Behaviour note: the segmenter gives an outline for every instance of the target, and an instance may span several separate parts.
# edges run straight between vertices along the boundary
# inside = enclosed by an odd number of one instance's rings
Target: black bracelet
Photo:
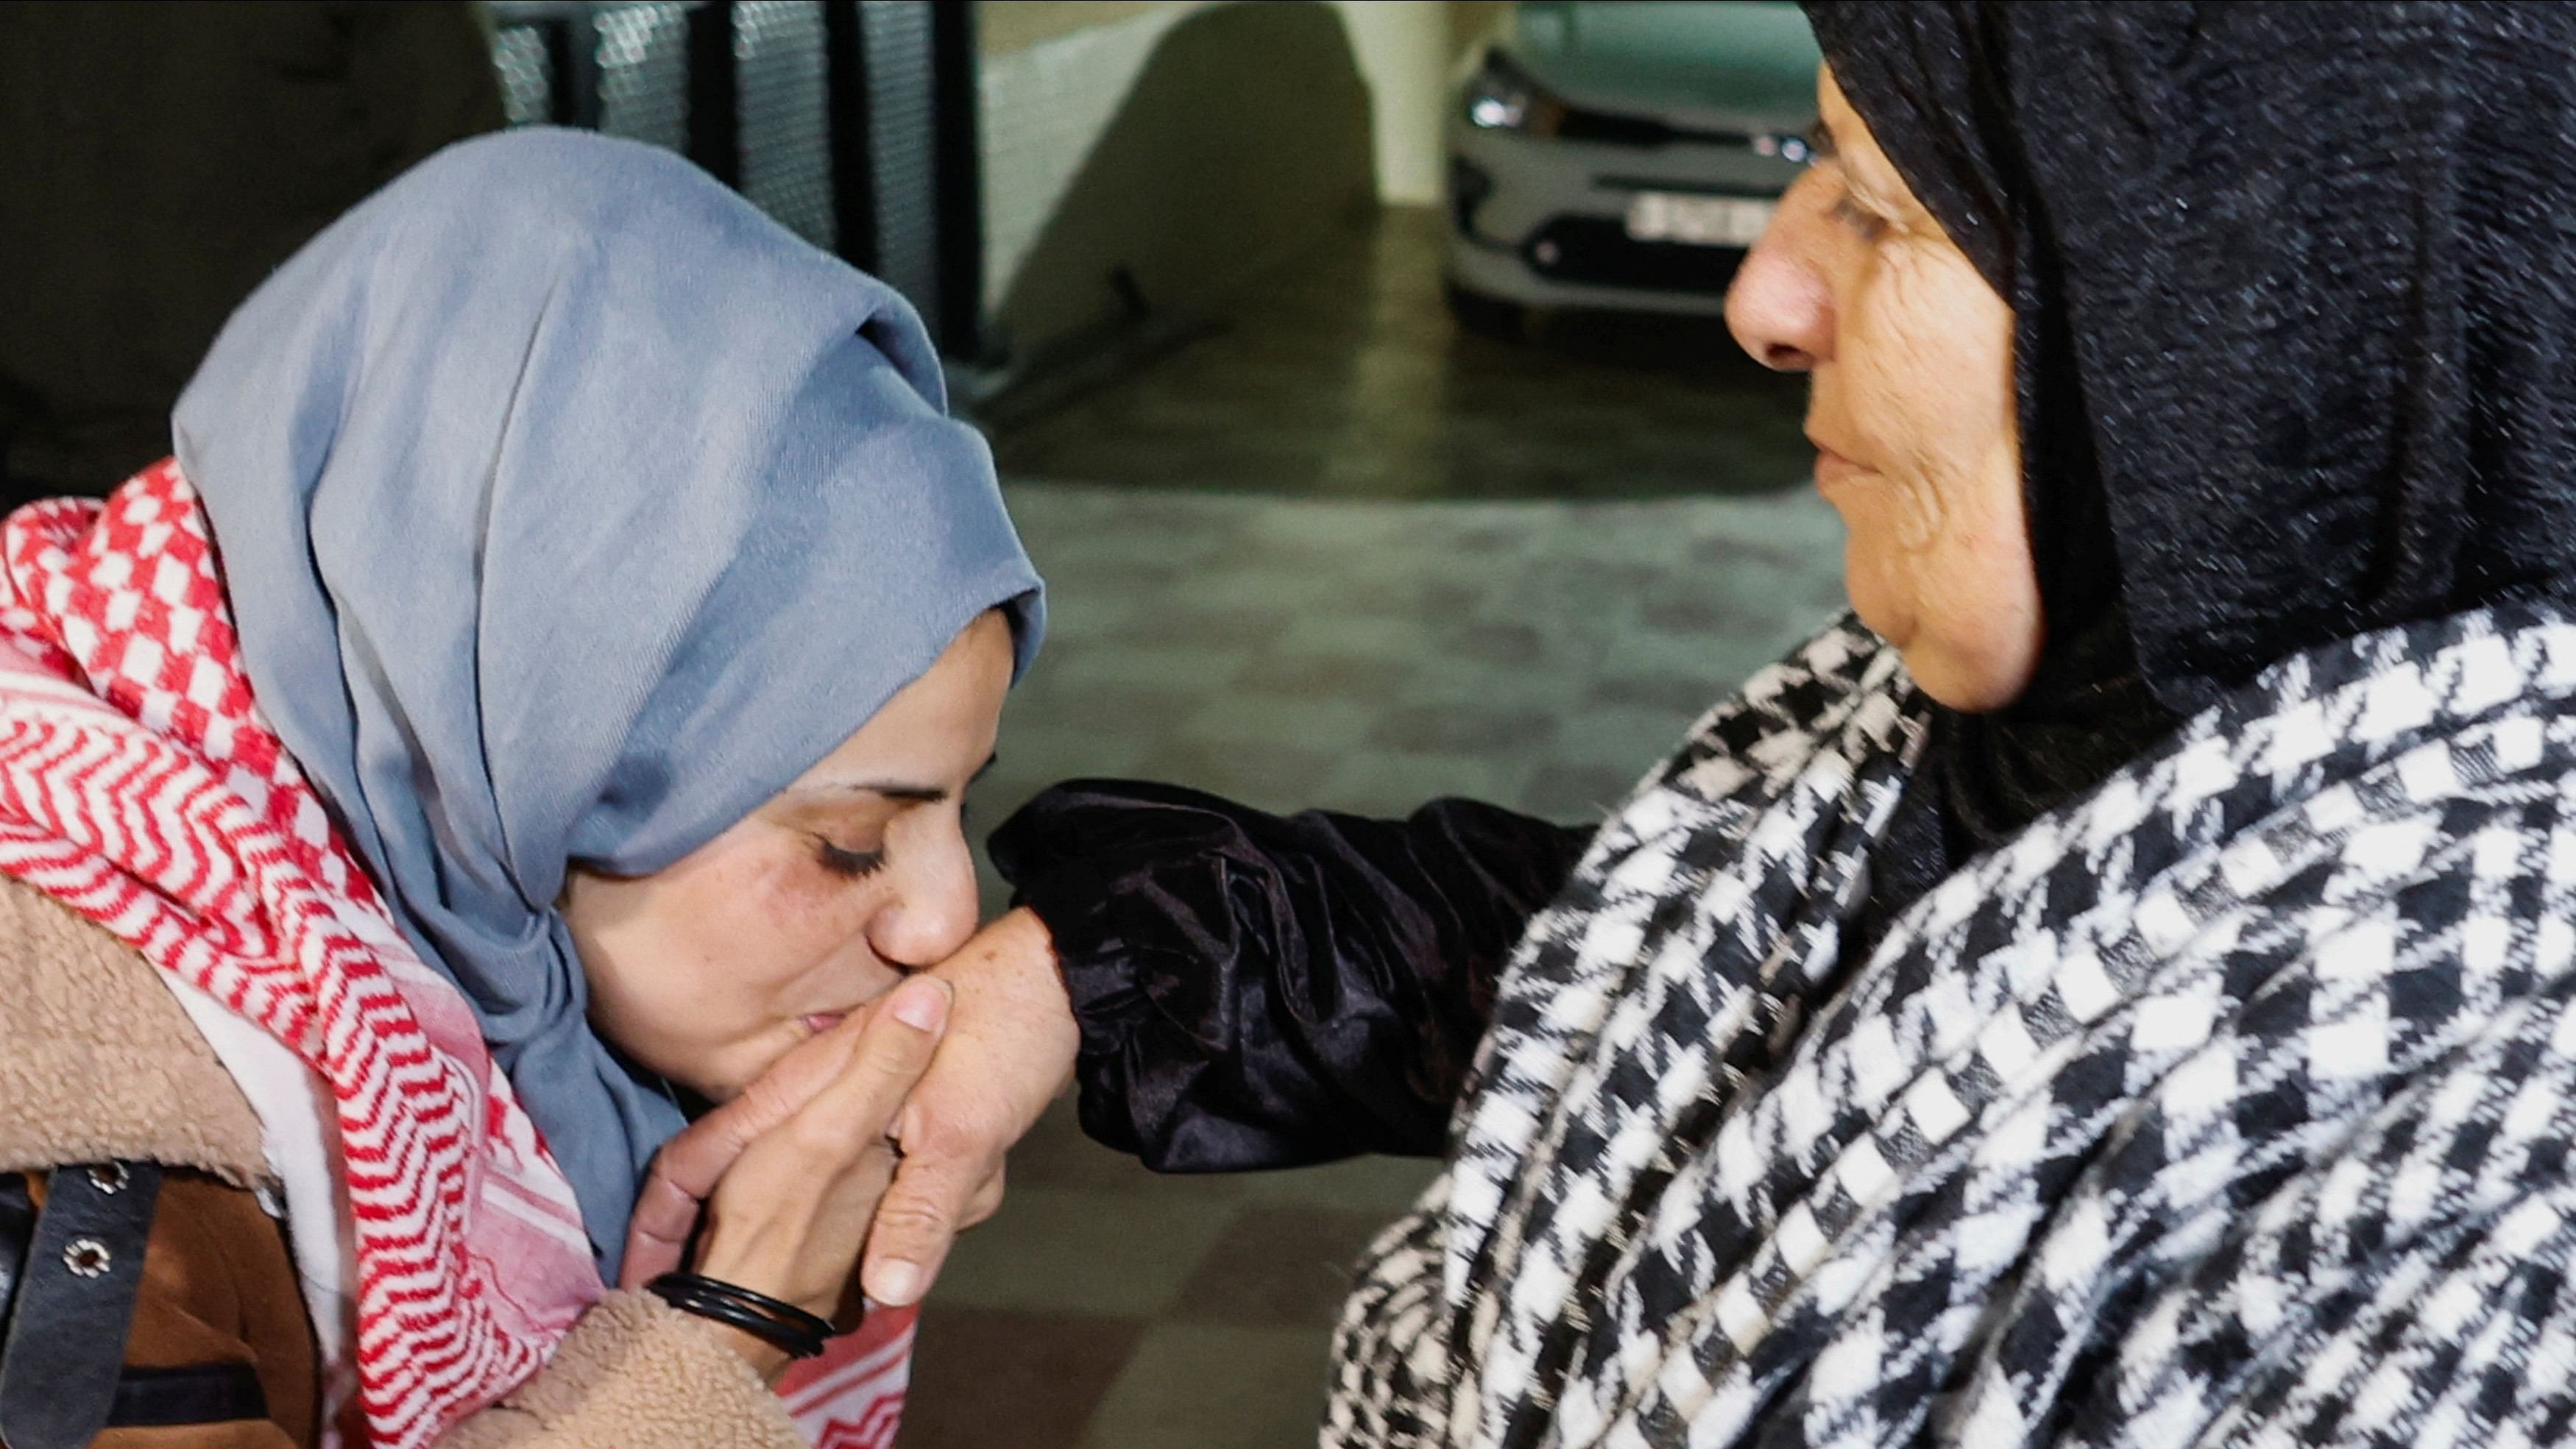
[[[788,1303],[742,1287],[694,1273],[670,1272],[651,1280],[645,1288],[677,1309],[737,1328],[799,1359],[818,1357],[837,1330],[830,1321]]]

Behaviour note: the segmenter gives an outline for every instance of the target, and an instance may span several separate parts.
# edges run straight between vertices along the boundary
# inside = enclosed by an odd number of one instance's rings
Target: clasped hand
[[[662,1148],[639,1198],[624,1257],[621,1286],[633,1288],[677,1267],[704,1213],[694,1270],[832,1316],[856,1267],[866,1297],[886,1306],[916,1303],[929,1288],[958,1232],[990,1217],[1002,1201],[1005,1155],[1070,1079],[1078,1035],[1045,926],[1021,908],[988,923],[958,954],[799,1046],[738,1097],[697,1120]],[[746,1337],[737,1346],[763,1370],[776,1371],[776,1357]]]

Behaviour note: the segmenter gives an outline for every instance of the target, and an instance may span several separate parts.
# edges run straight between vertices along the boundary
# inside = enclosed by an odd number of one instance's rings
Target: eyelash
[[[818,835],[814,837],[819,865],[829,873],[849,879],[857,879],[871,875],[882,869],[887,860],[883,850],[864,852],[849,851]]]

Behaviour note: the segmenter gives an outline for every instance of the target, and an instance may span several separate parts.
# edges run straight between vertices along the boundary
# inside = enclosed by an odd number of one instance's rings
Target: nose
[[[1795,184],[1783,198],[1773,220],[1742,263],[1727,295],[1725,313],[1730,333],[1749,356],[1773,371],[1804,372],[1833,357],[1835,319],[1834,299],[1817,254],[1815,178],[1812,173]]]
[[[978,890],[970,849],[961,837],[945,848],[913,851],[908,862],[899,854],[889,865],[899,873],[892,896],[871,920],[868,933],[870,946],[881,960],[904,970],[918,970],[934,966],[962,947],[975,931],[979,912]]]

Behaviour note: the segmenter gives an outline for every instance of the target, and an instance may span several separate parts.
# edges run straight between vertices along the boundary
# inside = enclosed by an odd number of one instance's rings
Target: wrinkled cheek
[[[1899,544],[1920,554],[1939,548],[1963,502],[1945,495],[1980,479],[1998,446],[2012,446],[2010,314],[1960,258],[1907,244],[1890,249],[1855,310],[1846,362],[1859,378],[1891,495],[1887,501]]]

